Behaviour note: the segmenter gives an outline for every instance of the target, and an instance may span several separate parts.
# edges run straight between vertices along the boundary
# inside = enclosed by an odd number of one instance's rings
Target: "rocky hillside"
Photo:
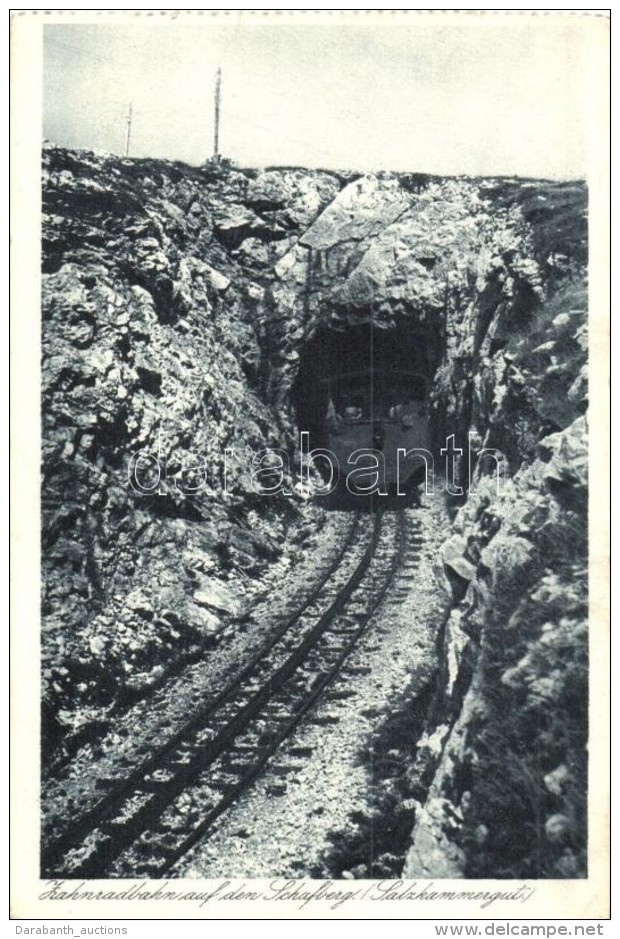
[[[461,315],[460,333],[436,383],[438,399],[472,433],[474,480],[440,559],[453,606],[441,638],[439,679],[412,783],[421,797],[406,876],[541,877],[586,876],[588,536],[587,527],[587,302],[585,282],[584,210],[577,187],[546,187],[537,212],[532,211],[532,187],[521,187],[528,195],[519,212],[528,224],[527,249],[515,272],[515,254],[511,249]],[[498,485],[495,458],[478,456],[480,446],[502,453]]]
[[[44,739],[50,749],[71,747],[95,727],[105,727],[118,705],[148,692],[176,667],[210,648],[233,617],[242,616],[262,586],[260,578],[284,552],[295,552],[306,533],[300,505],[255,497],[242,453],[282,444],[281,415],[269,404],[269,360],[259,304],[264,292],[263,270],[306,227],[340,188],[336,178],[299,171],[281,175],[287,194],[286,210],[278,210],[269,183],[239,172],[213,173],[151,161],[129,161],[49,148],[44,151],[43,342]],[[131,457],[143,451],[135,490],[127,480]],[[224,491],[224,450],[232,449],[229,483]]]
[[[322,330],[351,334],[369,322],[388,335],[413,337],[426,351],[437,443],[449,434],[474,443],[472,487],[449,502],[453,520],[440,563],[452,607],[438,642],[438,680],[415,763],[402,769],[417,812],[406,876],[582,877],[585,869],[587,544],[586,533],[586,196],[583,184],[493,179],[443,179],[411,174],[362,176],[295,169],[260,172],[103,157],[49,147],[44,151],[43,364],[44,736],[52,761],[71,751],[83,736],[108,725],[119,705],[147,694],[190,657],[204,655],[271,585],[279,562],[292,560],[321,521],[321,510],[303,500],[290,479],[291,496],[265,499],[255,493],[241,460],[243,449],[283,448],[296,468],[300,392]],[[127,483],[131,456],[143,450],[141,493]],[[223,452],[236,451],[225,490]],[[503,475],[499,492],[493,472],[499,459]]]
[[[403,790],[418,799],[417,823],[405,868],[406,876],[569,877],[585,875],[587,696],[587,396],[586,201],[582,185],[491,180],[365,179],[350,184],[279,264],[275,300],[289,311],[289,330],[280,346],[292,353],[302,323],[310,332],[325,320],[340,330],[368,320],[387,330],[414,330],[436,358],[432,393],[437,441],[453,433],[462,448],[472,441],[472,487],[461,477],[467,500],[456,516],[440,562],[453,606],[439,643],[439,683],[419,748],[420,758]]]

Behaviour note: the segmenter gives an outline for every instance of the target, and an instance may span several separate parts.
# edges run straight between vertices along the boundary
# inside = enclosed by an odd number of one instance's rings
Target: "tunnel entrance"
[[[404,458],[398,450],[408,453],[414,449],[430,450],[432,445],[428,401],[428,394],[437,359],[438,348],[427,332],[419,328],[401,328],[383,329],[368,323],[343,330],[323,328],[314,335],[301,354],[299,371],[293,389],[292,399],[299,431],[308,433],[310,449],[326,449],[335,455],[342,482],[352,494],[361,494],[370,480],[361,479],[374,465],[381,477],[381,491],[394,495],[401,482],[414,485],[427,464],[418,456]],[[359,451],[373,451],[375,457],[367,456]],[[317,466],[323,473],[325,463],[318,461]]]

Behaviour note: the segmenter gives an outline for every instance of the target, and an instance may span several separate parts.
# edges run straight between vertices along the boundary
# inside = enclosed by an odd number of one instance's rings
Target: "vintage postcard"
[[[13,917],[24,919],[606,919],[609,915],[608,522],[609,20],[604,11],[164,11],[23,12],[12,15],[13,231]]]

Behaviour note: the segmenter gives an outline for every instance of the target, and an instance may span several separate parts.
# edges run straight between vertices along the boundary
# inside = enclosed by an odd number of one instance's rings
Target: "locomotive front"
[[[325,415],[328,449],[333,453],[340,468],[339,484],[353,494],[367,494],[372,491],[382,495],[403,495],[417,491],[417,485],[423,481],[427,465],[425,454],[430,457],[430,439],[427,396],[427,382],[425,376],[416,371],[374,370],[344,372],[323,378],[327,388],[327,410]]]

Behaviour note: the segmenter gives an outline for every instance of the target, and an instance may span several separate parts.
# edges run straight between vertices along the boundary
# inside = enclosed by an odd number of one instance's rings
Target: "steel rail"
[[[54,838],[42,846],[42,876],[49,876],[57,871],[64,855],[78,844],[127,797],[145,775],[155,770],[170,752],[181,743],[183,739],[208,721],[213,714],[233,695],[272,650],[298,622],[312,604],[317,601],[347,555],[359,531],[360,513],[356,513],[341,547],[332,560],[327,569],[298,607],[283,620],[256,652],[215,697],[201,708],[163,743],[156,747],[149,757],[144,760],[119,783],[111,788],[96,804],[88,809],[76,819],[71,820],[61,835]]]

